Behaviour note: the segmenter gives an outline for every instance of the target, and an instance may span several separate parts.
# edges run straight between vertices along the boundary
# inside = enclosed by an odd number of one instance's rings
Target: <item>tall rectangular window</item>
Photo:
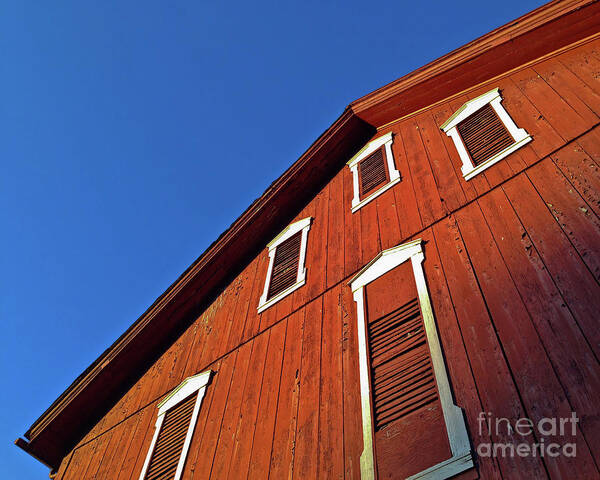
[[[167,411],[156,442],[148,469],[145,478],[147,480],[165,480],[174,478],[181,455],[187,432],[191,424],[191,419],[196,399],[196,396],[190,395],[189,397]]]
[[[353,196],[351,206],[352,212],[356,212],[362,207],[392,187],[401,180],[400,174],[395,165],[392,148],[393,140],[393,134],[390,132],[369,142],[346,163],[352,172],[353,186]]]
[[[388,478],[401,479],[432,478],[440,479],[449,478],[473,466],[470,445],[462,412],[453,402],[421,263],[424,258],[420,239],[383,251],[352,279],[350,283],[356,303],[358,328],[361,398],[364,448],[361,457],[361,479]]]
[[[269,285],[268,299],[272,298],[297,282],[298,265],[300,256],[301,240],[302,232],[298,232],[277,246]]]
[[[158,413],[153,437],[147,453],[144,465],[138,480],[179,480],[183,472],[188,451],[194,431],[203,397],[212,372],[210,370],[187,378],[162,401],[158,404]]]
[[[273,240],[268,245],[269,265],[266,273],[264,289],[258,305],[258,313],[263,311],[305,284],[306,278],[306,271],[305,264],[308,234],[313,219],[309,217],[302,220],[295,222],[287,227]]]

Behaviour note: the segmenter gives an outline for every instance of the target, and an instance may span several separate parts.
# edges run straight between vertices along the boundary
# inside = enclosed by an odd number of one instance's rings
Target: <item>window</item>
[[[461,409],[454,404],[422,267],[424,256],[420,239],[381,252],[350,281],[357,310],[363,437],[364,445],[360,460],[362,479],[374,479],[377,472],[379,478],[442,479],[451,477],[474,466],[467,431]]]
[[[259,302],[258,311],[260,313],[295,290],[304,285],[306,278],[305,258],[308,235],[312,219],[308,217],[290,225],[268,244],[269,265],[265,282],[264,290]]]
[[[158,405],[158,415],[152,440],[139,480],[179,480],[181,476],[204,394],[212,372],[210,370],[188,378]]]
[[[454,142],[462,161],[462,169],[463,177],[468,180],[494,164],[530,141],[531,137],[524,129],[518,128],[501,104],[502,98],[498,88],[467,102],[440,127]]]
[[[356,211],[369,202],[400,181],[400,175],[394,164],[394,160],[391,146],[393,142],[393,135],[391,132],[370,142],[362,149],[347,163],[353,175],[353,181],[354,195],[352,201],[352,212]]]

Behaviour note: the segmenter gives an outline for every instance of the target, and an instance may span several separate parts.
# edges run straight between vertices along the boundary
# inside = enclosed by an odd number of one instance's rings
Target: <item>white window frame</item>
[[[262,312],[305,284],[306,280],[306,270],[305,266],[306,252],[308,233],[312,221],[312,217],[307,217],[288,226],[267,245],[268,248],[269,262],[263,293],[259,301],[258,309],[258,313]],[[300,231],[302,232],[300,247],[300,251],[296,281],[295,283],[281,292],[271,298],[267,299],[271,280],[276,250],[279,245]]]
[[[190,396],[196,394],[196,400],[184,442],[174,478],[174,480],[179,480],[182,474],[201,404],[205,393],[206,387],[210,379],[212,373],[211,369],[187,378],[164,399],[158,405],[158,415],[155,426],[155,431],[140,475],[138,480],[144,480],[145,476],[147,472],[166,413],[173,407]]]
[[[361,480],[371,480],[375,479],[375,467],[373,441],[374,436],[372,414],[366,332],[366,309],[364,287],[381,276],[407,261],[411,261],[425,330],[449,441],[452,457],[411,476],[406,480],[438,480],[451,477],[474,466],[470,444],[462,411],[453,401],[448,378],[422,266],[424,258],[421,238],[381,252],[349,281],[357,307],[359,370],[363,435],[363,451],[360,458],[361,472]]]
[[[462,161],[462,173],[465,180],[469,180],[475,176],[531,141],[532,137],[522,128],[518,128],[510,116],[501,104],[503,100],[498,87],[478,97],[467,102],[458,109],[440,128],[453,140]],[[476,112],[487,104],[491,105],[494,110],[512,137],[513,137],[514,143],[477,166],[473,164],[458,129],[458,124]]]
[[[354,194],[351,205],[353,213],[383,193],[401,180],[400,173],[396,168],[391,147],[393,143],[393,132],[389,133],[369,142],[354,156],[346,163],[351,170],[353,177],[353,184]],[[360,195],[358,163],[382,147],[384,145],[385,157],[385,162],[389,176],[389,181],[361,200]]]

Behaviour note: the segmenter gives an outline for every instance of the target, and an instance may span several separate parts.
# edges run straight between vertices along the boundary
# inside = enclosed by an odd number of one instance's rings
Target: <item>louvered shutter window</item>
[[[193,394],[176,405],[167,411],[158,435],[147,472],[145,478],[147,480],[170,480],[174,479],[177,468],[190,424],[197,396],[197,394]]]
[[[298,274],[302,232],[300,231],[280,244],[276,248],[272,271],[267,298],[269,299],[282,292],[296,283]]]
[[[382,147],[377,150],[359,163],[361,197],[372,191],[377,187],[388,182],[388,176]]]
[[[437,391],[422,319],[417,297],[392,312],[368,323],[373,389],[375,428],[379,429],[392,422],[437,399]]]
[[[514,144],[515,141],[496,113],[491,105],[487,104],[458,124],[458,130],[474,165],[477,166],[507,148]]]

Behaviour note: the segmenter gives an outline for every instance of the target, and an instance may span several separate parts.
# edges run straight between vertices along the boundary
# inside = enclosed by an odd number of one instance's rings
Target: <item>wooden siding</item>
[[[481,478],[597,478],[600,461],[600,420],[596,412],[600,389],[600,331],[597,320],[600,309],[600,86],[600,39],[496,79],[384,128],[376,135],[394,132],[393,154],[403,181],[354,213],[349,212],[353,177],[345,166],[296,217],[314,217],[307,241],[307,284],[259,315],[256,308],[264,286],[268,260],[266,247],[148,370],[63,461],[55,479],[137,479],[153,434],[157,403],[186,377],[210,368],[216,372],[203,401],[184,472],[184,479],[266,477],[269,469],[273,478],[359,478],[362,447],[355,306],[346,281],[381,250],[415,238],[425,239],[425,273],[456,403],[465,411],[469,435],[475,447],[481,443],[532,443],[532,438],[479,428],[477,417],[481,411],[512,420],[569,417],[572,410],[581,418],[576,433],[577,457],[475,457]],[[503,104],[518,126],[532,134],[534,141],[467,182],[461,176],[461,161],[451,140],[438,128],[461,104],[495,87],[501,88]]]

